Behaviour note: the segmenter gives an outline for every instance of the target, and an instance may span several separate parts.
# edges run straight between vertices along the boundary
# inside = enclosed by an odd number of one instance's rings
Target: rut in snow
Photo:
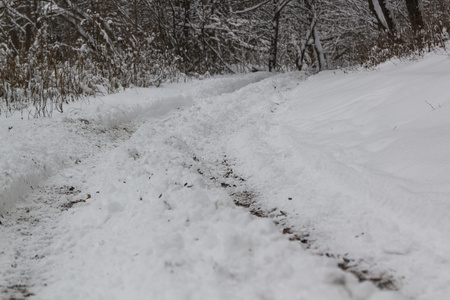
[[[68,119],[63,123],[79,135],[85,138],[87,143],[96,151],[91,151],[91,156],[86,156],[81,160],[77,158],[72,162],[71,166],[60,171],[56,174],[38,184],[29,187],[30,191],[23,196],[15,207],[3,214],[1,229],[3,242],[0,258],[2,268],[0,272],[0,299],[11,300],[22,300],[34,295],[33,288],[46,285],[45,278],[42,274],[35,274],[34,267],[44,258],[50,254],[49,249],[52,245],[54,237],[61,233],[54,230],[54,221],[62,217],[62,212],[69,210],[74,206],[91,201],[92,195],[84,193],[83,188],[88,184],[79,179],[87,177],[87,172],[95,172],[96,165],[105,152],[110,151],[131,137],[138,126],[135,121],[110,128],[93,123],[85,119]]]
[[[343,257],[332,253],[332,251],[324,253],[318,252],[314,245],[314,239],[311,239],[312,231],[299,230],[295,228],[290,224],[289,219],[297,217],[275,207],[271,208],[263,207],[258,201],[259,192],[246,184],[246,179],[240,175],[235,173],[234,167],[235,163],[224,155],[223,158],[214,168],[211,164],[204,164],[209,166],[209,171],[197,170],[201,175],[205,174],[218,185],[225,189],[233,200],[235,205],[246,209],[254,216],[261,218],[270,218],[279,229],[282,234],[287,235],[290,241],[301,243],[302,247],[316,255],[325,256],[335,261],[338,268],[357,277],[360,282],[369,281],[382,290],[398,290],[399,287],[398,282],[389,272],[375,273],[371,271],[369,266],[365,266],[364,260],[354,258],[347,256]],[[193,160],[199,160],[195,155]],[[292,198],[288,198],[287,201],[292,201]]]

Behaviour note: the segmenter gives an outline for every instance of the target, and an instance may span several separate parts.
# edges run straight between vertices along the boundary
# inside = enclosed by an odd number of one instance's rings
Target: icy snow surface
[[[354,72],[328,71],[309,77],[301,73],[278,74],[260,73],[216,78],[149,89],[138,89],[70,105],[65,112],[50,119],[21,120],[19,115],[0,119],[0,236],[0,299],[314,299],[450,299],[450,103],[450,58],[439,52],[416,62],[385,63],[379,70]]]

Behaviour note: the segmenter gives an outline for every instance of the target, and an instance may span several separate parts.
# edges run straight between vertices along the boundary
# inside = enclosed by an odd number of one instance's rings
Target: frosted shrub
[[[9,114],[16,110],[27,111],[34,117],[51,115],[53,111],[63,111],[65,104],[80,98],[101,93],[114,93],[126,88],[156,86],[168,81],[185,80],[217,74],[263,70],[286,71],[298,70],[315,72],[327,69],[360,66],[372,67],[394,57],[418,57],[438,46],[444,46],[448,36],[450,5],[449,0],[422,0],[420,6],[409,1],[310,0],[238,1],[217,1],[213,0],[171,1],[160,0],[150,1],[22,1],[0,0],[0,114]],[[374,2],[384,6],[381,10],[374,9]]]

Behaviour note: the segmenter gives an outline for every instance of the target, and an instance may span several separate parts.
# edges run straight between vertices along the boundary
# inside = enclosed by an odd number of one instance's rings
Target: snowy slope
[[[133,90],[71,106],[65,113],[48,120],[20,120],[20,116],[0,120],[0,195],[1,215],[0,276],[0,299],[422,299],[445,299],[450,297],[450,245],[445,234],[450,231],[450,89],[450,58],[439,52],[416,62],[387,63],[375,71],[341,72],[328,71],[309,77],[299,73],[279,74],[260,73],[217,78],[150,89]],[[369,281],[359,282],[355,276],[340,269],[347,269]],[[380,291],[374,283],[381,285],[398,291]]]
[[[255,120],[254,126],[241,129],[228,139],[226,152],[236,157],[236,168],[243,177],[247,177],[260,195],[260,202],[268,209],[275,207],[288,213],[288,223],[301,233],[308,233],[316,253],[329,253],[357,261],[361,269],[390,273],[405,295],[422,299],[447,299],[450,295],[449,272],[450,193],[450,91],[448,87],[450,80],[450,60],[446,55],[429,57],[419,62],[402,64],[399,68],[389,63],[376,72],[359,72],[352,74],[338,74],[326,72],[311,78],[290,91],[283,92],[284,101],[273,115],[248,112],[245,117]],[[249,146],[242,148],[243,142]]]

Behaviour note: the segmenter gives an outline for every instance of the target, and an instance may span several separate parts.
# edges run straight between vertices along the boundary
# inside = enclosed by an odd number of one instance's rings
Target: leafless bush
[[[0,113],[9,114],[17,110],[28,110],[31,117],[48,116],[54,111],[63,111],[65,104],[83,97],[120,91],[125,88],[156,86],[168,81],[228,72],[244,72],[269,68],[277,71],[306,70],[319,70],[360,65],[371,67],[394,57],[416,57],[439,46],[445,46],[450,24],[450,3],[446,0],[420,0],[420,21],[412,22],[406,0],[375,1],[384,5],[389,14],[389,25],[369,4],[369,0],[253,0],[238,1],[186,0],[119,1],[115,0],[78,1],[58,0],[0,0]]]

